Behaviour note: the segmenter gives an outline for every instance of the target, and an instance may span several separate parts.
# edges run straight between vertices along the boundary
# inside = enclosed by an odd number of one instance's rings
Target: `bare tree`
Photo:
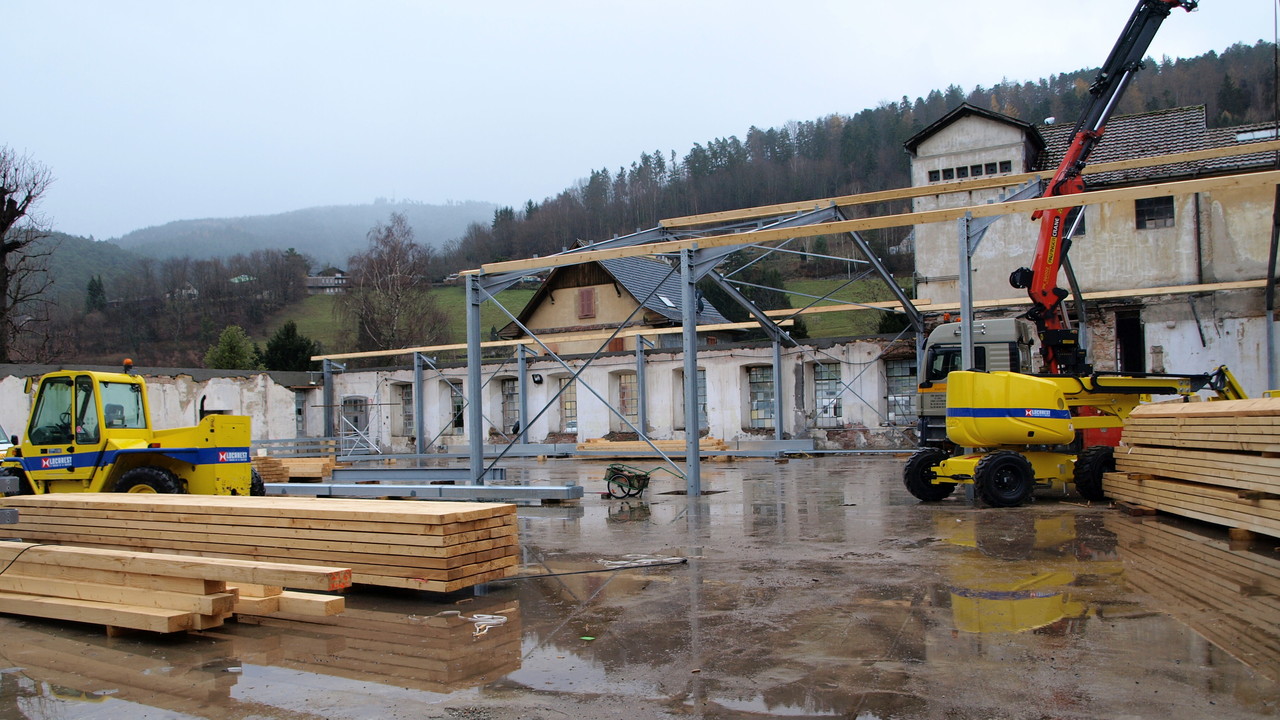
[[[447,319],[430,293],[430,283],[427,275],[431,252],[414,241],[413,231],[403,214],[392,213],[387,224],[378,224],[368,233],[369,247],[366,252],[349,258],[349,290],[338,298],[337,310],[345,322],[351,337],[350,343],[354,350],[388,350],[438,342],[446,336]]]
[[[47,272],[47,261],[53,249],[49,244],[39,242],[49,236],[48,226],[34,213],[34,207],[52,182],[52,175],[48,168],[5,146],[0,146],[0,362],[12,362],[17,354],[30,355],[21,359],[47,359],[49,345],[42,329],[48,326],[48,304],[44,294],[51,282]],[[29,342],[18,342],[26,336]]]

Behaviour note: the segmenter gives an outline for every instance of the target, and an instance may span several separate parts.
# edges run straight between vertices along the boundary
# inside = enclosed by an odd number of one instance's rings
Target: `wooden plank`
[[[190,548],[192,537],[200,537],[198,542],[221,546],[271,547],[293,550],[308,550],[323,553],[340,553],[343,559],[365,554],[406,557],[417,560],[426,557],[427,548],[409,545],[393,545],[368,542],[356,543],[323,539],[275,538],[249,534],[216,534],[178,528],[167,530],[145,530],[104,526],[94,523],[66,524],[48,524],[28,519],[0,528],[0,537],[54,540],[70,544],[81,542],[110,541],[128,547],[154,549],[175,548]],[[517,538],[510,536],[493,540],[478,541],[440,548],[431,548],[429,557],[433,560],[455,558],[474,553],[512,548],[518,545]],[[335,556],[332,562],[340,564],[346,561]]]
[[[234,612],[255,615],[265,615],[274,613],[279,611],[280,607],[280,603],[279,596],[259,597],[244,596],[237,599],[234,608]]]
[[[17,508],[56,504],[62,507],[115,509],[122,510],[177,511],[192,514],[214,515],[285,516],[298,518],[436,524],[454,523],[515,514],[515,505],[499,503],[444,502],[325,498],[218,496],[195,497],[186,495],[107,493],[67,493],[35,496],[17,496],[5,498],[0,506]]]
[[[188,612],[60,598],[48,598],[0,592],[0,612],[5,613],[129,628],[164,633],[168,633],[191,629],[195,623],[194,616]]]
[[[695,248],[703,249],[751,244],[818,236],[957,220],[968,215],[975,218],[1027,213],[1061,207],[1126,202],[1142,198],[1182,195],[1232,189],[1272,186],[1280,182],[1280,171],[1267,171],[1220,177],[1174,182],[1162,182],[1142,186],[1026,200],[1010,201],[813,224],[807,226],[770,229],[661,242],[636,246],[581,251],[538,258],[487,263],[479,271],[489,274],[520,272],[595,262],[599,260],[673,253]]]
[[[1135,503],[1167,512],[1221,525],[1241,527],[1280,538],[1280,518],[1273,514],[1258,514],[1206,504],[1194,495],[1177,491],[1160,482],[1142,482],[1130,481],[1127,475],[1119,473],[1108,473],[1103,480],[1104,492],[1111,498]],[[1166,483],[1179,483],[1171,480]]]
[[[292,591],[285,591],[278,598],[278,612],[311,617],[326,617],[338,615],[345,611],[345,598],[340,596],[322,595]]]
[[[511,545],[478,552],[438,555],[347,552],[338,543],[324,548],[303,548],[257,545],[210,544],[202,540],[159,539],[125,535],[111,536],[89,533],[48,532],[25,528],[19,533],[30,540],[75,545],[81,547],[91,544],[141,553],[162,552],[185,558],[198,557],[283,564],[287,567],[297,564],[308,566],[324,566],[329,571],[336,567],[357,569],[371,567],[398,568],[409,574],[426,573],[435,576],[501,558],[516,557],[519,545]],[[288,587],[317,590],[332,590],[340,588],[296,585],[287,582],[270,582]],[[256,582],[244,573],[246,568],[236,577],[223,577],[230,582]],[[253,576],[280,579],[284,577],[269,574]],[[0,536],[11,531],[0,528]],[[268,572],[259,568],[256,572]]]
[[[259,528],[265,533],[276,534],[274,530],[298,531],[299,536],[304,536],[310,531],[323,531],[327,534],[348,531],[356,537],[374,533],[402,536],[422,537],[421,544],[444,546],[458,541],[451,536],[461,533],[491,531],[490,537],[515,533],[515,513],[473,521],[427,525],[419,523],[373,522],[295,518],[276,516],[248,516],[233,514],[198,515],[178,512],[163,512],[141,509],[133,511],[90,507],[84,508],[60,507],[56,505],[27,503],[22,510],[23,514],[44,517],[104,517],[117,519],[176,523],[186,526],[206,524]],[[4,505],[5,499],[0,499],[0,506]]]
[[[1155,417],[1178,418],[1205,417],[1237,417],[1280,416],[1280,398],[1252,398],[1252,399],[1183,403],[1155,403],[1137,406],[1129,416],[1134,420]]]
[[[664,219],[659,222],[662,227],[671,228],[733,222],[741,220],[799,213],[835,206],[846,207],[934,195],[959,193],[994,188],[1018,187],[1034,179],[1047,177],[1045,171],[1004,175],[997,177],[956,181],[792,202]],[[1082,174],[1088,175],[1132,169],[1274,151],[1280,148],[1280,141],[1265,141],[1256,143],[1126,160],[1091,164],[1083,169]]]
[[[77,547],[42,545],[14,542],[0,543],[0,562],[9,562],[21,556],[23,563],[79,567],[134,573],[278,585],[301,589],[325,590],[332,591],[351,585],[350,569],[329,566],[291,565],[222,558],[198,558],[150,553],[129,552]]]
[[[139,531],[168,531],[179,530],[216,536],[238,535],[282,540],[323,538],[330,541],[358,544],[385,544],[419,548],[425,547],[442,548],[488,542],[494,547],[516,542],[517,529],[514,523],[495,528],[444,535],[418,535],[381,532],[355,532],[265,527],[250,525],[181,522],[164,518],[164,514],[136,514],[140,519],[117,517],[122,513],[82,511],[58,508],[23,509],[17,524],[23,526],[59,526],[85,528],[90,527],[118,530]]]
[[[196,595],[203,595],[227,592],[225,581],[217,581],[200,578],[185,578],[76,567],[69,567],[25,562],[21,558],[7,566],[6,573],[10,573],[80,582],[96,583],[106,585],[127,585],[135,588]]]
[[[206,615],[230,612],[237,597],[232,593],[218,593],[201,595],[161,591],[117,585],[90,583],[19,574],[9,571],[0,576],[0,592],[93,601],[98,602],[173,610]]]

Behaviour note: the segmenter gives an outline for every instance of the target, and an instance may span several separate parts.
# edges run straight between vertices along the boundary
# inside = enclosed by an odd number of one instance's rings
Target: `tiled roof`
[[[660,314],[676,322],[682,322],[682,289],[680,271],[672,272],[672,266],[660,260],[641,257],[600,260],[600,264],[639,302],[643,302],[646,309]],[[701,311],[697,313],[697,322],[701,324],[730,323],[710,302],[703,302]]]
[[[1231,146],[1241,144],[1237,138],[1243,133],[1266,129],[1266,125],[1213,129],[1207,129],[1205,107],[1201,105],[1110,118],[1102,138],[1089,159],[1089,165]],[[1085,182],[1092,187],[1140,183],[1259,168],[1276,162],[1274,152],[1174,164],[1089,175]],[[1039,126],[1040,133],[1046,142],[1046,149],[1038,158],[1036,169],[1047,172],[1054,170],[1065,154],[1074,124]]]

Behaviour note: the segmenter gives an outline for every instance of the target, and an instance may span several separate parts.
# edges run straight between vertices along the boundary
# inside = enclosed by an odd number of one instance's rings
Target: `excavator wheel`
[[[1086,448],[1076,459],[1073,479],[1077,492],[1085,499],[1091,501],[1102,501],[1106,499],[1103,487],[1103,475],[1107,472],[1115,471],[1114,448],[1100,445]]]
[[[1015,507],[1023,504],[1029,499],[1034,489],[1034,471],[1028,459],[1015,451],[1003,450],[989,453],[979,460],[975,468],[974,477],[976,493],[990,507]]]
[[[924,502],[933,502],[942,500],[950,496],[956,488],[956,483],[935,484],[931,482],[936,476],[932,469],[948,457],[947,453],[937,448],[928,447],[917,450],[908,460],[904,467],[903,474],[904,485],[913,496]]]
[[[126,471],[115,484],[114,491],[129,493],[152,493],[177,494],[182,492],[181,485],[177,477],[167,469],[153,466],[142,466]]]
[[[251,471],[251,477],[250,496],[266,496],[265,484],[263,479],[255,469]]]

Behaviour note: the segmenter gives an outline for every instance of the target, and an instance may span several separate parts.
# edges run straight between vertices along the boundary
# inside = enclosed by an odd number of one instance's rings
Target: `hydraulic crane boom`
[[[1142,66],[1142,60],[1162,21],[1178,6],[1189,12],[1196,8],[1199,0],[1140,0],[1109,56],[1091,86],[1089,103],[1074,127],[1068,149],[1043,194],[1047,197],[1081,193],[1085,189],[1081,173],[1092,151],[1101,140],[1105,126],[1133,76]],[[1020,268],[1011,274],[1010,283],[1016,288],[1026,288],[1033,305],[1027,315],[1039,328],[1046,371],[1050,373],[1087,374],[1088,368],[1078,346],[1078,331],[1072,328],[1061,303],[1069,293],[1056,285],[1070,246],[1070,233],[1064,225],[1073,207],[1036,212],[1032,217],[1040,221],[1040,232],[1032,268]]]

